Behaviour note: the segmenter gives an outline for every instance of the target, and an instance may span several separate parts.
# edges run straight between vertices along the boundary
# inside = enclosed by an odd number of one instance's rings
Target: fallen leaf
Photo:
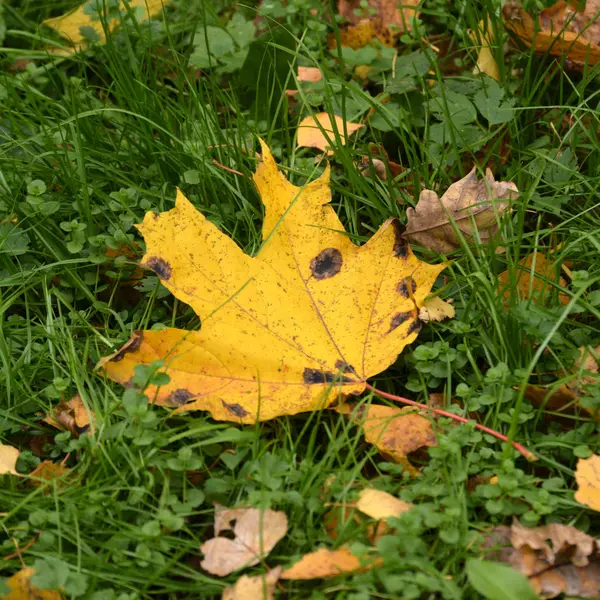
[[[542,407],[548,411],[560,413],[567,415],[575,415],[580,409],[587,412],[595,418],[599,417],[597,409],[589,408],[581,405],[580,401],[586,394],[585,386],[597,384],[598,380],[597,376],[599,367],[598,363],[594,356],[600,356],[600,345],[591,351],[586,347],[579,348],[579,356],[574,364],[573,373],[576,377],[556,388],[556,384],[545,387],[528,384],[523,395],[537,407]]]
[[[389,156],[383,147],[372,143],[368,145],[369,155],[362,156],[357,166],[363,176],[374,175],[383,180],[388,180],[388,171],[392,178],[397,177],[400,173],[404,172],[404,168],[399,164],[389,160]]]
[[[58,34],[67,39],[74,48],[84,48],[90,38],[102,43],[107,42],[103,23],[96,12],[90,14],[90,9],[97,5],[93,2],[86,2],[77,8],[63,15],[44,20],[42,24],[55,30]],[[126,7],[123,0],[119,0],[119,8],[121,16],[112,17],[114,9],[106,7],[110,14],[106,22],[107,29],[111,32],[120,24],[122,18],[126,18],[129,14],[128,10],[135,10],[137,21],[140,22],[159,14],[163,8],[170,0],[129,0]],[[101,0],[98,4],[102,12],[103,3]]]
[[[595,454],[586,459],[579,459],[576,467],[575,478],[578,485],[578,489],[575,493],[575,500],[580,503],[585,505],[596,511],[600,511],[600,455]]]
[[[554,598],[562,593],[572,596],[595,598],[600,594],[600,557],[598,541],[581,531],[571,526],[554,523],[541,527],[527,528],[516,521],[511,527],[497,527],[486,537],[485,546],[489,549],[487,554],[495,560],[508,563],[514,568],[528,577],[536,592],[543,598]]]
[[[477,32],[471,32],[470,36],[474,43],[480,44],[480,47],[476,65],[474,69],[474,74],[482,73],[500,82],[500,74],[498,65],[493,54],[492,49],[495,45],[492,22],[488,17],[488,21],[479,21]]]
[[[20,475],[16,470],[16,463],[20,453],[18,449],[8,445],[0,444],[0,475],[10,474],[15,475]]]
[[[499,216],[508,208],[508,200],[515,198],[518,193],[517,187],[511,182],[496,182],[490,170],[487,170],[485,178],[478,181],[475,166],[468,175],[451,185],[441,198],[433,190],[422,190],[416,207],[407,209],[407,225],[403,236],[410,241],[428,249],[434,250],[440,253],[448,253],[461,246],[461,241],[455,230],[457,227],[468,243],[473,239],[477,230],[482,243],[486,243],[497,233]]]
[[[384,491],[370,488],[360,491],[358,500],[356,504],[356,508],[371,518],[379,520],[398,516],[410,510],[412,505],[401,500]]]
[[[42,461],[29,475],[32,484],[38,487],[61,479],[72,470],[60,464],[49,461]],[[57,482],[58,485],[64,484],[64,482]]]
[[[299,82],[316,83],[322,80],[322,73],[320,69],[316,67],[307,67],[299,66],[297,75],[296,80]],[[298,90],[294,89],[295,90],[286,90],[286,94],[291,97],[292,97],[298,94]]]
[[[419,471],[409,462],[408,455],[422,448],[437,445],[436,437],[429,419],[418,414],[411,408],[398,408],[379,405],[362,405],[356,409],[352,405],[344,404],[334,409],[341,414],[349,414],[353,421],[362,428],[367,442],[376,446],[382,454],[395,462],[403,465],[412,476],[418,475]]]
[[[373,21],[390,29],[394,35],[398,35],[412,29],[412,19],[419,17],[418,7],[421,0],[403,0],[401,3],[396,0],[367,0],[366,4],[363,0],[338,0],[338,13],[350,23],[356,24],[364,20]],[[397,7],[401,4],[401,8]]]
[[[391,30],[378,20],[364,19],[354,24],[352,24],[339,31],[340,42],[342,47],[358,50],[372,44],[373,40],[377,40],[385,46],[391,47],[394,46],[394,36]],[[331,34],[328,39],[328,47],[334,50],[337,46],[337,41],[335,35]]]
[[[245,575],[239,578],[234,585],[226,588],[223,593],[222,600],[274,600],[275,587],[281,573],[281,567],[277,567],[264,574],[253,576],[249,576]]]
[[[281,574],[281,579],[304,580],[335,577],[340,575],[359,572],[365,572],[377,564],[377,560],[374,559],[361,561],[361,559],[352,553],[350,549],[345,545],[336,550],[332,550],[323,548],[305,555],[291,567],[285,570]]]
[[[450,301],[444,301],[438,295],[425,300],[424,306],[420,309],[419,317],[423,322],[438,321],[442,321],[448,318],[453,318],[455,315],[455,310]]]
[[[254,178],[266,209],[263,231],[264,245],[253,259],[197,211],[179,191],[173,210],[160,214],[148,213],[140,227],[148,248],[143,263],[157,273],[165,286],[181,301],[191,305],[202,321],[200,332],[170,328],[136,333],[117,353],[103,359],[98,366],[112,379],[128,386],[137,365],[163,360],[171,382],[160,387],[150,386],[145,391],[156,402],[186,410],[208,410],[215,419],[249,423],[328,407],[342,395],[362,393],[369,378],[391,365],[405,346],[415,339],[421,326],[417,314],[444,264],[429,265],[417,259],[401,238],[396,221],[387,221],[372,239],[360,247],[352,243],[330,204],[329,168],[319,179],[301,188],[291,185],[279,171],[268,149],[263,145],[263,160]]]
[[[62,430],[68,430],[76,437],[90,430],[90,422],[88,410],[84,404],[81,396],[77,394],[72,399],[67,402],[62,401],[57,405],[53,409],[43,420],[52,426]]]
[[[205,542],[200,549],[204,556],[201,565],[203,569],[215,575],[223,577],[242,568],[258,564],[287,533],[288,521],[285,513],[268,509],[264,511],[254,508],[246,508],[228,509],[216,505],[215,512],[215,537]],[[234,539],[219,536],[220,532],[229,530],[233,531]]]
[[[504,23],[508,29],[536,52],[545,53],[565,58],[568,66],[579,69],[586,64],[593,65],[600,61],[600,22],[597,18],[600,8],[600,2],[596,0],[588,0],[583,11],[577,11],[577,4],[565,2],[561,0],[550,7],[543,9],[535,21],[517,2],[509,2],[503,6]]]
[[[61,600],[62,597],[59,591],[53,590],[46,590],[35,587],[30,580],[35,573],[34,569],[25,567],[10,577],[5,581],[6,585],[10,588],[10,592],[2,597],[2,600]]]
[[[557,270],[551,261],[546,258],[540,251],[528,255],[522,259],[512,268],[498,275],[498,288],[505,300],[505,304],[507,307],[512,299],[516,299],[520,301],[529,300],[540,305],[544,305],[557,297],[560,303],[564,305],[569,303],[570,297],[566,294],[557,290],[557,285],[567,287],[564,279],[558,276]]]
[[[346,144],[347,140],[344,132],[347,131],[348,137],[363,126],[363,124],[349,122],[336,115],[334,119],[335,123],[335,129],[330,116],[329,113],[320,113],[314,116],[309,116],[302,120],[298,127],[297,136],[297,147],[307,147],[316,148],[323,151],[327,151],[328,156],[334,153],[330,148],[339,142],[342,146]],[[337,131],[338,138],[336,135],[335,130]]]

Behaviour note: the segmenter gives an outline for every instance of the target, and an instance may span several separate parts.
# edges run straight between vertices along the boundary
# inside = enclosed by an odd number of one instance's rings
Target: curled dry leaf
[[[281,579],[301,580],[305,580],[334,577],[345,574],[367,571],[378,563],[376,558],[362,559],[353,554],[347,546],[343,546],[336,550],[332,550],[323,548],[305,555],[291,567],[285,570],[281,574]]]
[[[486,243],[497,233],[499,216],[508,208],[508,200],[516,197],[519,191],[513,182],[496,182],[489,168],[484,179],[478,181],[475,166],[468,175],[451,185],[441,198],[433,190],[422,190],[416,207],[407,209],[407,225],[403,236],[410,241],[428,249],[434,250],[440,253],[448,253],[461,246],[460,236],[455,232],[455,227],[469,243],[477,232],[482,243]]]
[[[487,555],[495,560],[508,563],[514,568],[528,577],[536,592],[543,598],[554,598],[562,593],[572,596],[595,598],[600,594],[600,558],[598,541],[573,527],[555,523],[542,527],[528,529],[516,522],[510,527],[497,527],[487,537],[485,544],[490,550]]]
[[[362,405],[356,408],[351,405],[344,404],[335,408],[340,414],[348,414],[355,423],[362,428],[367,442],[375,445],[382,454],[397,463],[402,464],[411,475],[416,476],[420,472],[409,462],[408,455],[422,448],[438,445],[430,419],[420,415],[411,408],[398,408],[379,405]]]
[[[45,20],[42,24],[55,30],[58,34],[67,39],[75,49],[86,47],[88,39],[93,39],[105,44],[106,36],[102,21],[97,14],[88,14],[88,8],[96,4],[87,2],[74,10],[62,15]],[[106,25],[111,32],[121,23],[121,19],[127,17],[130,10],[136,9],[139,21],[145,20],[159,14],[163,8],[170,0],[129,0],[126,7],[123,0],[119,0],[119,7],[121,16],[108,19]],[[101,1],[98,6],[104,6]]]
[[[575,376],[567,383],[556,387],[556,385],[544,387],[543,386],[527,385],[525,389],[525,397],[537,407],[542,407],[546,410],[567,415],[576,414],[579,410],[583,410],[598,419],[598,410],[581,406],[580,401],[586,394],[585,386],[597,384],[598,380],[597,376],[599,367],[598,362],[595,357],[600,356],[600,345],[592,350],[586,347],[579,348],[579,357],[575,362],[573,372]]]
[[[387,221],[373,238],[360,247],[351,242],[330,203],[329,168],[320,178],[301,188],[291,185],[279,171],[267,147],[263,145],[263,160],[254,178],[266,210],[263,231],[264,244],[256,258],[247,255],[178,192],[175,208],[159,215],[148,213],[140,227],[148,248],[143,263],[157,273],[165,286],[181,301],[191,305],[202,321],[201,331],[174,329],[138,332],[121,350],[98,363],[110,378],[128,386],[137,365],[163,360],[171,382],[159,388],[150,385],[145,392],[160,404],[191,410],[208,410],[215,419],[249,423],[327,407],[342,395],[362,393],[368,379],[389,366],[406,345],[415,339],[420,328],[418,312],[444,265],[429,265],[417,259],[401,238],[396,221]]]
[[[63,430],[68,430],[76,437],[90,430],[90,417],[91,411],[88,411],[80,395],[76,394],[72,399],[67,402],[62,401],[53,408],[52,412],[47,415],[43,420],[54,427]]]
[[[474,71],[475,74],[482,73],[500,82],[500,74],[498,65],[494,57],[492,50],[495,44],[491,19],[488,18],[487,22],[483,20],[479,22],[477,32],[471,30],[470,35],[472,41],[480,45],[477,61]]]
[[[600,6],[600,0],[588,0],[583,11],[577,11],[577,2],[569,3],[562,0],[541,11],[535,21],[517,2],[509,2],[503,6],[504,22],[507,28],[511,31],[527,45],[540,53],[547,53],[565,58],[568,65],[574,68],[581,68],[586,64],[593,65],[600,61],[600,21],[598,17]]]
[[[436,321],[442,321],[448,318],[453,318],[455,315],[455,310],[451,303],[451,300],[445,301],[438,296],[434,296],[426,300],[423,306],[420,310],[419,317],[423,322]]]
[[[513,300],[519,301],[530,300],[539,305],[545,305],[556,298],[561,304],[566,305],[570,300],[569,296],[558,290],[558,286],[566,287],[566,281],[558,275],[558,268],[539,251],[528,255],[519,261],[515,267],[498,275],[498,288],[505,300],[505,307]]]
[[[404,171],[403,167],[399,164],[389,160],[389,156],[383,147],[375,144],[368,144],[369,154],[361,157],[360,161],[357,166],[363,176],[375,176],[383,180],[388,180],[388,172],[392,179],[396,177]]]
[[[400,3],[396,0],[367,0],[366,6],[363,0],[338,0],[338,13],[350,23],[355,25],[362,21],[367,20],[374,22],[380,26],[388,28],[394,36],[412,30],[412,21],[419,16],[418,7],[421,0],[404,0]]]
[[[238,579],[234,585],[226,588],[223,593],[222,600],[274,600],[275,587],[281,573],[281,567],[277,567],[264,574],[253,576],[243,576]]]
[[[15,475],[20,475],[16,470],[16,463],[20,454],[18,449],[8,445],[0,444],[0,475],[10,474]]]
[[[370,488],[361,491],[356,505],[357,509],[371,518],[379,520],[398,516],[410,510],[412,505],[401,500],[384,491]]]
[[[254,508],[227,509],[216,505],[215,512],[215,537],[204,543],[199,550],[205,555],[201,563],[202,568],[214,575],[225,576],[244,567],[257,565],[287,533],[288,523],[285,513],[268,509],[264,511]],[[232,530],[234,539],[219,536],[221,531]]]
[[[62,600],[61,592],[54,590],[46,590],[35,587],[31,582],[31,578],[35,573],[34,569],[25,567],[6,580],[6,584],[10,590],[9,593],[3,596],[1,600]]]
[[[331,148],[335,146],[338,141],[342,146],[346,144],[347,140],[345,134],[345,130],[349,136],[364,125],[359,123],[346,122],[340,117],[336,115],[334,119],[335,125],[333,123],[329,113],[319,113],[319,114],[307,117],[302,120],[298,127],[297,136],[297,147],[309,147],[318,149],[324,151],[329,155],[333,154]]]
[[[594,510],[600,512],[600,455],[595,454],[586,459],[579,459],[576,467],[575,478],[579,489],[575,493],[575,500],[580,503],[585,505]]]

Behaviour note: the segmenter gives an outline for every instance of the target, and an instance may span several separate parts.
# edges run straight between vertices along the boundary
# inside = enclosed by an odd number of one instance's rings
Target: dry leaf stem
[[[366,388],[378,395],[384,398],[433,412],[435,414],[453,419],[463,423],[469,423],[469,419],[444,410],[433,408],[421,403],[382,391],[367,383]],[[495,437],[500,440],[510,444],[529,461],[537,461],[536,455],[525,447],[497,431],[475,422],[476,428]]]

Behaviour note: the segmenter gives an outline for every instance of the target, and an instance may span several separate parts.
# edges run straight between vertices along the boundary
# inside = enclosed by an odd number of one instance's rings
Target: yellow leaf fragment
[[[234,585],[226,588],[223,593],[222,600],[273,600],[275,596],[275,587],[281,573],[281,567],[277,567],[264,574],[253,576],[249,576],[245,575],[239,578]]]
[[[97,13],[88,14],[89,9],[96,4],[92,2],[86,2],[67,14],[44,20],[41,24],[53,29],[60,35],[68,40],[73,47],[84,47],[90,35],[95,35],[100,43],[105,43],[106,37],[102,20]],[[130,10],[134,11],[136,18],[140,22],[159,14],[163,8],[170,0],[129,0],[127,4]],[[108,29],[111,33],[121,22],[121,18],[127,18],[129,12],[124,2],[120,0],[120,17],[109,18],[106,24]],[[103,0],[99,0],[98,4],[101,12],[104,4]]]
[[[38,487],[51,483],[57,480],[60,480],[72,470],[60,464],[49,461],[42,461],[29,475],[32,484]],[[59,485],[64,485],[64,482],[58,482]]]
[[[476,65],[474,69],[474,74],[482,73],[500,82],[500,74],[498,65],[493,54],[492,49],[495,45],[492,24],[491,20],[488,18],[487,22],[483,20],[478,23],[478,32],[471,32],[470,37],[476,43],[480,44],[480,48]]]
[[[335,577],[344,574],[366,571],[375,566],[376,561],[372,560],[361,561],[361,559],[352,553],[350,549],[345,545],[336,550],[332,550],[323,548],[305,555],[291,567],[285,570],[281,574],[281,579],[304,580]]]
[[[320,69],[316,67],[307,67],[299,66],[298,71],[297,80],[301,82],[308,82],[315,83],[321,81],[322,77],[322,73]]]
[[[600,455],[595,454],[586,459],[579,459],[576,466],[575,478],[578,485],[578,489],[575,493],[575,500],[580,503],[585,505],[596,511],[600,511]]]
[[[517,2],[508,2],[503,7],[504,22],[507,28],[529,46],[539,53],[545,53],[566,58],[566,65],[580,70],[585,64],[593,65],[600,61],[600,20],[597,16],[600,12],[600,0],[587,0],[584,10],[578,11],[576,2],[571,3],[561,0],[553,5],[541,11],[535,21]]]
[[[297,147],[307,147],[316,148],[323,151],[327,151],[329,155],[333,154],[332,148],[339,142],[342,146],[346,144],[347,140],[344,132],[347,131],[348,136],[364,126],[359,123],[346,122],[340,117],[336,115],[334,119],[335,125],[333,123],[329,113],[320,113],[313,116],[309,116],[302,120],[298,127],[297,136]]]
[[[341,46],[356,50],[372,44],[373,40],[377,40],[382,44],[389,47],[394,46],[394,37],[390,29],[378,20],[364,19],[356,23],[347,26],[339,32]],[[337,47],[337,41],[333,35],[331,35],[328,44],[332,49]]]
[[[401,500],[384,491],[371,488],[367,488],[360,492],[358,500],[356,504],[356,508],[371,518],[379,520],[398,516],[410,510],[412,505]]]
[[[227,509],[216,505],[215,512],[215,537],[204,543],[200,549],[204,556],[201,567],[210,573],[223,577],[244,567],[258,564],[287,533],[288,523],[285,513],[268,509],[264,511],[254,508]],[[230,539],[219,535],[223,531],[232,530],[235,539]]]
[[[508,200],[517,197],[518,191],[513,182],[496,182],[489,168],[484,179],[478,181],[475,166],[468,175],[451,185],[441,198],[433,190],[422,190],[416,207],[407,209],[408,222],[404,235],[406,239],[423,247],[442,253],[448,253],[461,246],[461,239],[456,230],[461,233],[467,242],[476,241],[478,236],[482,243],[486,243],[497,233],[499,217],[508,207]]]
[[[411,408],[398,408],[372,404],[359,406],[355,411],[351,405],[343,405],[336,407],[337,412],[344,414],[349,414],[353,421],[362,428],[367,442],[376,446],[383,455],[400,464],[413,476],[419,475],[419,471],[409,462],[408,455],[422,448],[437,445],[437,440],[429,419],[420,415]]]
[[[62,596],[57,590],[44,590],[33,586],[30,580],[35,571],[31,568],[24,568],[6,580],[6,584],[10,588],[10,592],[3,596],[3,600],[61,600]]]
[[[77,436],[82,434],[90,429],[90,414],[93,414],[86,407],[80,395],[76,394],[72,399],[67,402],[62,401],[53,408],[52,412],[47,415],[43,420],[52,426],[62,430],[67,430]]]
[[[329,168],[321,177],[301,188],[290,184],[278,169],[267,147],[263,145],[263,160],[253,177],[265,207],[262,249],[252,258],[211,223],[179,191],[174,209],[161,214],[148,213],[139,227],[148,246],[142,264],[156,272],[164,285],[199,315],[202,326],[198,332],[176,329],[138,332],[120,351],[102,360],[100,366],[110,378],[126,385],[133,378],[135,366],[163,359],[171,383],[145,391],[157,403],[186,410],[206,410],[216,419],[248,423],[327,407],[344,395],[362,393],[368,379],[389,366],[406,345],[415,339],[421,326],[417,315],[444,265],[429,265],[417,259],[401,238],[397,222],[388,220],[368,242],[359,247],[351,242],[330,203]]]
[[[437,295],[426,300],[423,306],[420,310],[419,317],[423,322],[436,321],[442,321],[448,318],[453,318],[455,315],[455,310],[450,301],[444,301]]]
[[[0,444],[0,475],[10,474],[15,475],[20,475],[16,470],[16,463],[20,453],[18,449],[8,445]]]

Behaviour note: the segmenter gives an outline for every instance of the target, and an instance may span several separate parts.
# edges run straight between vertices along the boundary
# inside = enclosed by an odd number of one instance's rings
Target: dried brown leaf
[[[475,166],[468,175],[451,185],[441,198],[433,190],[422,190],[417,206],[407,210],[407,225],[403,236],[410,241],[428,249],[447,254],[460,246],[460,238],[455,230],[455,226],[468,242],[473,239],[477,230],[482,243],[486,243],[497,233],[499,216],[508,208],[508,200],[516,197],[519,191],[513,182],[497,182],[489,169],[484,179],[478,181]]]
[[[363,0],[338,0],[338,13],[350,23],[356,24],[366,19],[380,23],[388,27],[391,26],[391,32],[395,35],[411,30],[412,26],[412,20],[419,16],[418,7],[421,0],[403,0],[401,3],[396,0],[367,0],[367,6],[365,9]]]
[[[425,302],[419,313],[419,319],[424,322],[437,321],[442,321],[448,318],[453,318],[455,315],[455,310],[451,303],[451,300],[445,301],[438,296],[434,296],[425,300]]]
[[[204,543],[200,549],[204,556],[201,567],[210,573],[223,577],[244,567],[258,564],[287,533],[288,523],[285,513],[268,509],[264,511],[254,508],[246,508],[228,509],[216,505],[215,510],[215,537]],[[234,539],[218,536],[221,532],[228,530],[233,531]]]
[[[32,484],[37,487],[56,482],[59,487],[66,485],[66,482],[62,481],[64,476],[70,473],[71,469],[59,463],[54,463],[50,461],[42,461],[29,475]]]
[[[67,402],[62,401],[57,405],[53,409],[43,420],[54,427],[63,430],[67,430],[77,437],[90,429],[90,414],[93,414],[86,407],[80,395],[76,394],[72,399]]]

